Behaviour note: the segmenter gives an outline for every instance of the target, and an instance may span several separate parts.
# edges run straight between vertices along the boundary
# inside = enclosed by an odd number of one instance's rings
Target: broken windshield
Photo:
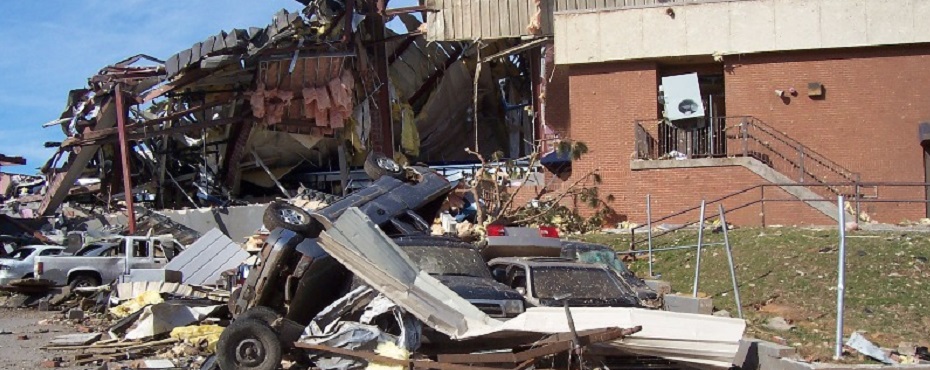
[[[404,246],[403,249],[417,265],[424,271],[432,275],[446,275],[469,276],[484,278],[491,278],[490,272],[479,253],[475,250],[468,248],[455,248],[428,246]]]
[[[532,270],[532,285],[536,297],[542,299],[551,299],[569,294],[573,298],[578,299],[591,298],[619,298],[628,294],[620,288],[613,276],[609,271],[597,268],[569,267],[537,267]]]
[[[596,251],[591,251],[579,253],[577,258],[579,262],[588,263],[598,263],[607,265],[610,268],[622,274],[632,273],[623,262],[618,259],[615,253],[617,252],[604,250],[594,250]]]

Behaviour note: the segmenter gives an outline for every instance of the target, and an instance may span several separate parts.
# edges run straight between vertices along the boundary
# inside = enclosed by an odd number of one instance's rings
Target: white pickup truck
[[[34,278],[51,280],[57,285],[69,285],[73,288],[98,286],[102,284],[108,284],[133,269],[156,269],[163,268],[166,263],[183,250],[181,246],[172,236],[153,236],[151,237],[125,237],[122,244],[103,246],[97,249],[86,249],[73,256],[43,257],[36,257],[34,265]]]

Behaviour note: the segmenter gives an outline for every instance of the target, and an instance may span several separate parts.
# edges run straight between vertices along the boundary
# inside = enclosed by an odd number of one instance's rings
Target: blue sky
[[[41,124],[58,118],[65,107],[67,92],[72,89],[86,87],[86,80],[101,68],[130,56],[141,53],[164,59],[221,30],[267,25],[278,10],[296,11],[303,6],[295,0],[162,0],[154,1],[132,0],[44,0],[40,1],[3,1],[0,5],[0,105],[0,154],[27,157],[27,166],[4,167],[3,172],[34,173],[54,152],[43,147],[45,141],[61,141],[64,137],[59,127],[41,128]],[[390,7],[412,6],[415,0],[392,0]]]

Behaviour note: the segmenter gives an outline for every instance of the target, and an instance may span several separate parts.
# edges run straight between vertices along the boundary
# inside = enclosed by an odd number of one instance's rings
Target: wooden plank
[[[507,17],[507,0],[499,0],[495,2],[496,10],[494,17],[494,23],[497,24],[497,32],[495,32],[492,38],[499,38],[503,36],[509,36],[510,30],[510,24],[512,20]]]
[[[462,24],[461,20],[463,16],[462,11],[462,0],[451,0],[451,8],[453,16],[451,20],[452,23],[451,32],[454,39],[458,39],[463,37],[463,33]]]
[[[480,0],[481,6],[481,15],[482,31],[480,35],[477,35],[481,38],[485,38],[493,33],[491,26],[495,24],[496,20],[492,18],[495,12],[493,11],[496,0]]]
[[[482,23],[481,10],[482,9],[481,2],[476,0],[472,0],[468,2],[471,4],[471,12],[472,16],[471,25],[471,38],[474,39],[481,34],[482,27]]]
[[[446,9],[443,13],[444,17],[443,16],[444,31],[445,39],[454,39],[454,26],[453,21],[454,13],[451,8],[452,4],[452,0],[441,0],[443,5],[443,9]]]
[[[70,334],[58,336],[53,339],[50,344],[58,346],[80,346],[87,345],[98,340],[101,336],[101,333],[94,333],[82,334]]]
[[[464,38],[471,38],[471,22],[472,17],[471,10],[471,0],[461,0],[461,6],[462,16],[458,21],[458,25]]]
[[[510,23],[509,31],[510,35],[515,36],[523,35],[527,34],[526,30],[526,26],[529,22],[529,18],[525,14],[521,14],[520,9],[521,3],[526,3],[527,0],[508,0],[508,8],[506,16]]]

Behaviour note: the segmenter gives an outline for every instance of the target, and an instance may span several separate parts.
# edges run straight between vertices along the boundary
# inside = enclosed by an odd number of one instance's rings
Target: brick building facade
[[[776,130],[779,137],[786,137],[817,153],[842,167],[858,174],[862,183],[926,183],[925,149],[918,133],[919,123],[930,119],[930,104],[925,104],[930,93],[930,43],[903,43],[899,44],[801,50],[773,50],[739,54],[643,58],[636,60],[607,60],[557,65],[547,88],[546,124],[561,137],[586,142],[591,152],[573,165],[572,176],[576,178],[597,169],[603,178],[602,192],[615,195],[614,207],[624,219],[644,223],[646,194],[652,197],[652,214],[654,219],[700,204],[701,199],[711,200],[742,191],[720,203],[729,209],[746,206],[727,215],[731,223],[746,224],[824,225],[836,222],[782,188],[769,186],[762,190],[756,186],[774,181],[740,165],[688,165],[690,157],[670,168],[637,164],[637,120],[659,120],[661,112],[658,90],[661,77],[691,72],[722,77],[720,92],[716,96],[726,117],[751,116]],[[833,191],[853,198],[858,194],[860,211],[880,222],[894,223],[927,217],[927,191],[923,186],[861,186],[855,194],[850,186]],[[785,156],[786,163],[796,165],[805,161],[796,154],[776,150],[763,157]],[[820,96],[808,96],[808,84],[819,83],[825,92]],[[776,169],[795,182],[805,181],[784,166]],[[664,222],[683,222],[697,219],[696,211]],[[556,26],[556,49],[560,45]],[[717,214],[715,203],[709,213]],[[916,201],[897,203],[892,200]],[[826,200],[829,193],[820,192]]]

